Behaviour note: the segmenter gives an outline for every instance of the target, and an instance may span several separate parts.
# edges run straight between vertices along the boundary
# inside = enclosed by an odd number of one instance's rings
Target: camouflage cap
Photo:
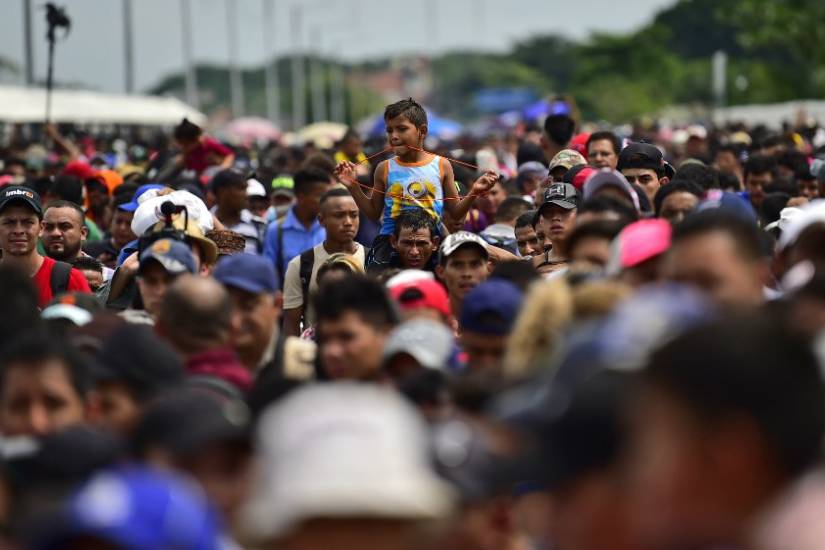
[[[555,168],[562,167],[568,170],[574,166],[586,164],[586,160],[581,154],[574,150],[570,149],[564,149],[554,156],[549,165],[549,171],[552,172]]]

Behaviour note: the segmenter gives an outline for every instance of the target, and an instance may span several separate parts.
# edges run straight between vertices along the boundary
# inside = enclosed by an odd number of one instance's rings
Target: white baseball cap
[[[409,354],[423,367],[442,371],[446,366],[453,348],[454,338],[452,332],[441,323],[429,319],[421,318],[407,321],[397,326],[388,337],[384,349],[383,357],[385,364],[397,355],[403,353]]]
[[[185,190],[179,190],[165,195],[155,196],[144,200],[141,196],[140,204],[135,213],[131,225],[132,230],[137,236],[141,236],[150,228],[158,222],[164,220],[161,211],[161,205],[165,202],[170,201],[177,205],[185,206],[190,220],[197,223],[203,233],[212,230],[214,226],[213,218],[203,201],[195,195]]]
[[[247,182],[247,187],[246,192],[247,196],[252,197],[267,197],[266,191],[262,183],[255,179],[248,179]]]
[[[487,243],[479,236],[473,233],[465,231],[457,231],[444,239],[441,245],[439,260],[446,258],[453,254],[461,247],[467,245],[472,245],[480,247],[485,257],[489,257]]]
[[[261,467],[242,521],[243,533],[253,542],[272,541],[285,535],[307,520],[325,518],[364,518],[421,520],[442,518],[450,512],[454,496],[448,485],[434,474],[429,458],[429,443],[425,425],[413,407],[392,389],[350,381],[310,385],[297,390],[265,411],[259,423],[257,438]]]
[[[825,223],[825,200],[814,200],[801,208],[801,212],[795,215],[783,230],[778,243],[780,251],[794,244],[805,229],[814,224],[819,223]]]

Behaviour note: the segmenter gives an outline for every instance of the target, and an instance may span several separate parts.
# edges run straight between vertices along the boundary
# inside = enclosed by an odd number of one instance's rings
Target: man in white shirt
[[[361,266],[365,262],[365,248],[354,240],[359,228],[359,209],[349,191],[344,188],[335,188],[328,191],[321,197],[320,204],[319,222],[326,231],[326,238],[322,243],[294,258],[288,263],[284,284],[284,329],[287,336],[300,336],[302,318],[305,325],[310,325],[314,320],[314,315],[307,307],[308,298],[317,288],[317,271],[332,254],[343,253],[352,255]]]

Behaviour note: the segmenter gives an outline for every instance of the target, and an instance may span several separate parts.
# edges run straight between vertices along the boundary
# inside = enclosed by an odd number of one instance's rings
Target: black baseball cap
[[[37,192],[27,186],[19,185],[9,185],[4,187],[0,188],[0,212],[10,205],[16,203],[23,204],[31,208],[40,219],[43,215],[42,203],[41,199]]]
[[[660,149],[651,144],[638,142],[634,142],[629,144],[620,152],[617,167],[620,172],[625,169],[634,168],[651,169],[656,171],[661,176],[667,176],[672,178],[675,173],[674,168],[664,160],[664,157]]]
[[[242,445],[251,445],[251,415],[246,405],[238,399],[222,399],[197,388],[190,388],[173,395],[167,395],[150,404],[146,410],[134,433],[133,440],[137,453],[141,454],[159,448],[179,457],[190,456],[201,451],[209,445],[217,443],[236,443]]]
[[[551,204],[556,205],[568,210],[576,209],[580,205],[581,199],[579,192],[573,185],[565,183],[553,183],[544,191],[542,204],[539,208],[540,211],[547,205]]]

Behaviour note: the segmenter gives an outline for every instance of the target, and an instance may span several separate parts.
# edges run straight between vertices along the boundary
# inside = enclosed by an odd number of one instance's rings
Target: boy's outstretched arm
[[[491,171],[486,172],[474,182],[468,194],[464,197],[460,198],[456,189],[455,185],[453,169],[449,161],[443,160],[444,166],[442,183],[445,200],[444,204],[444,208],[451,217],[456,220],[464,220],[472,206],[476,198],[485,196],[495,184],[498,179],[498,175]]]
[[[374,221],[379,222],[383,210],[384,202],[384,194],[386,187],[386,181],[384,175],[386,171],[384,166],[386,160],[379,164],[375,172],[373,187],[369,198],[364,192],[357,179],[356,167],[353,163],[346,161],[342,161],[336,167],[333,173],[337,181],[344,185],[350,192],[353,198],[361,211],[368,217]]]

